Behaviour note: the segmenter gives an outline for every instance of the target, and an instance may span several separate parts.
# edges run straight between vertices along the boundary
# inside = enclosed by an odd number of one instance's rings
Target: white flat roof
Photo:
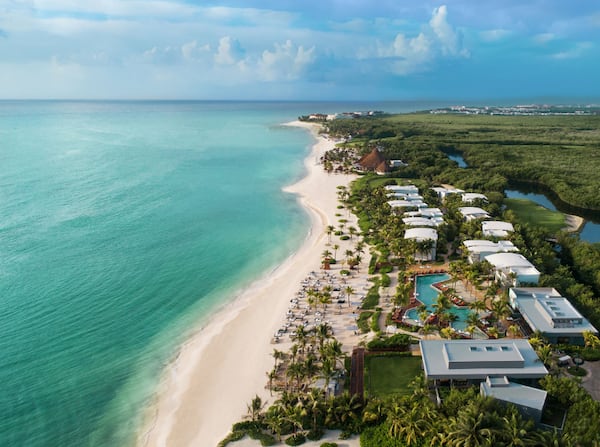
[[[476,216],[489,216],[489,213],[481,208],[477,207],[460,207],[459,210],[463,216],[469,216],[467,215]]]
[[[465,240],[463,244],[469,252],[475,253],[488,252],[492,253],[495,252],[519,252],[518,248],[510,241],[501,241],[495,242],[487,240]]]
[[[436,241],[438,239],[438,235],[436,230],[432,228],[410,228],[405,230],[405,234],[404,239],[430,240]]]
[[[405,193],[414,192],[418,192],[418,188],[414,185],[386,185],[384,188],[389,191],[400,192],[407,192]]]
[[[408,217],[402,219],[404,224],[408,226],[417,227],[421,226],[422,227],[436,227],[440,224],[439,223],[427,218],[421,217]]]
[[[526,288],[511,288],[509,294],[515,307],[519,309],[524,318],[534,331],[538,330],[542,333],[567,336],[571,335],[576,336],[581,334],[585,331],[589,331],[593,333],[598,333],[595,327],[577,311],[577,309],[565,298],[559,295],[555,289],[549,288],[532,288],[531,292]]]
[[[413,200],[415,201],[407,200],[392,200],[387,202],[392,208],[403,207],[418,207],[416,208],[422,207],[427,205],[422,201],[420,200]]]
[[[506,269],[526,269],[535,268],[531,262],[526,259],[522,254],[516,253],[512,253],[508,252],[506,253],[498,253],[485,256],[485,259],[497,268]]]
[[[474,200],[479,199],[486,200],[487,202],[487,198],[484,194],[476,193],[463,193],[462,196],[462,201],[465,202],[471,202]]]
[[[482,231],[493,231],[500,230],[512,232],[514,231],[514,227],[511,223],[502,221],[484,221],[481,223],[482,227]]]
[[[547,395],[546,391],[511,382],[509,382],[500,386],[494,386],[492,381],[486,381],[481,383],[481,388],[484,396],[489,396],[507,402],[513,403],[521,406],[535,409],[541,412],[543,409]]]
[[[518,378],[538,378],[546,375],[547,371],[528,341],[523,339],[516,339],[512,340],[503,339],[499,340],[421,340],[420,344],[425,375],[430,379],[484,379],[489,376],[504,376]]]

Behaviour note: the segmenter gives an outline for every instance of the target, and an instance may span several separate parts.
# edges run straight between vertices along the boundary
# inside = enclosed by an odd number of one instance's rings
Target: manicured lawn
[[[514,212],[519,220],[532,226],[540,226],[546,229],[551,233],[555,233],[562,229],[565,225],[565,215],[559,212],[549,210],[527,199],[520,199],[508,198],[504,200],[507,208]]]
[[[370,355],[365,357],[365,369],[364,384],[365,392],[370,396],[378,396],[382,397],[392,394],[409,394],[409,385],[421,371],[422,362],[420,357],[390,356],[372,356]]]

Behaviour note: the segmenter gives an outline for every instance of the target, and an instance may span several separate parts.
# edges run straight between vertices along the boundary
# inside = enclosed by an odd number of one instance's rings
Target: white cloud
[[[291,80],[298,79],[303,72],[315,61],[315,47],[311,47],[310,49],[306,49],[302,46],[297,46],[288,40],[283,44],[275,43],[275,47],[274,51],[264,50],[258,64],[259,74],[262,79],[270,81],[279,80]]]
[[[187,61],[196,61],[201,59],[205,55],[209,53],[211,49],[209,44],[199,45],[196,40],[186,43],[181,46],[181,51],[183,58]]]
[[[511,31],[504,29],[494,29],[490,30],[482,31],[479,34],[482,40],[486,42],[495,42],[503,39],[511,34]]]
[[[376,52],[376,57],[391,60],[389,65],[394,74],[405,75],[429,70],[437,58],[464,58],[469,57],[469,52],[462,46],[462,37],[459,31],[455,30],[447,21],[447,7],[443,5],[434,9],[430,21],[422,27],[422,31],[415,37],[408,37],[403,33],[398,33],[391,45],[379,45]],[[367,59],[371,53],[363,49],[358,52],[361,58]]]
[[[555,34],[551,33],[542,33],[535,35],[533,38],[536,43],[540,44],[544,44],[553,40],[556,38]]]
[[[586,53],[588,49],[590,49],[594,46],[592,42],[578,42],[574,47],[568,50],[552,54],[551,58],[560,60],[567,59],[572,59],[582,57]]]
[[[225,36],[220,39],[218,48],[216,53],[214,59],[217,64],[224,65],[232,65],[238,62],[242,59],[244,55],[244,51],[239,41],[235,39],[233,39],[229,36]]]

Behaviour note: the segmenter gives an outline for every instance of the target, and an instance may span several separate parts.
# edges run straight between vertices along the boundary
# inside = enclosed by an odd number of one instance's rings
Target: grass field
[[[544,228],[551,233],[556,233],[565,227],[565,216],[562,212],[548,210],[532,201],[525,199],[506,198],[505,203],[508,209],[514,212],[517,217],[521,222],[529,224],[532,226],[539,226]]]
[[[410,393],[409,389],[409,385],[421,371],[422,362],[420,357],[392,356],[365,356],[365,371],[364,382],[365,392],[371,397],[376,396],[381,397],[393,394],[402,395]]]

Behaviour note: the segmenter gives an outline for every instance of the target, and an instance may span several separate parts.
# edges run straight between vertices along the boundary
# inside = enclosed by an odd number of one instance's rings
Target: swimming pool
[[[451,277],[447,274],[435,274],[431,275],[420,275],[416,277],[416,285],[417,299],[421,302],[426,305],[428,311],[433,312],[434,308],[433,306],[436,302],[439,291],[432,287],[432,284],[447,280]],[[466,320],[471,310],[467,307],[458,307],[453,305],[450,309],[449,312],[457,316],[457,320],[451,324],[454,329],[464,331],[467,326]],[[406,319],[414,320],[417,324],[422,325],[422,322],[419,317],[417,307],[407,311],[405,315]]]

